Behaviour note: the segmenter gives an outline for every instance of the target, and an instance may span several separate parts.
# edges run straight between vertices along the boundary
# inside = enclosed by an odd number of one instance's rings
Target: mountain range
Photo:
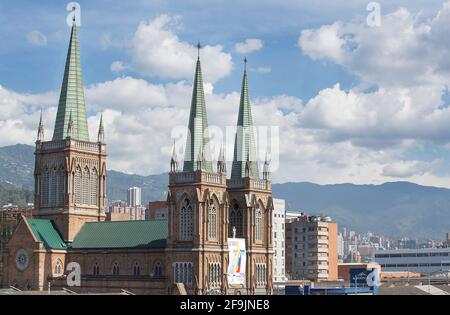
[[[294,183],[273,184],[274,197],[285,199],[288,211],[300,211],[309,214],[322,214],[331,216],[339,225],[361,232],[369,231],[393,237],[412,237],[422,239],[430,238],[443,239],[446,232],[450,231],[450,189],[423,186],[407,182],[396,182],[379,185],[358,185],[350,184],[320,185],[306,182]],[[0,196],[0,203],[11,202],[23,195],[28,200],[33,187],[34,147],[26,145],[16,145],[0,148]],[[126,200],[126,190],[132,186],[142,187],[142,202],[153,200],[164,200],[168,182],[167,174],[144,176],[127,174],[110,170],[107,177],[107,196],[109,200]]]

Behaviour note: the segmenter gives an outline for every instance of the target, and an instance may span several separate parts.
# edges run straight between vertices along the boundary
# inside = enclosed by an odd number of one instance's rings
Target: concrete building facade
[[[285,215],[286,211],[285,204],[285,200],[279,199],[274,199],[273,224],[273,246],[274,252],[273,265],[274,283],[284,283],[286,280],[285,253]]]
[[[305,279],[313,281],[336,280],[338,276],[337,274],[338,254],[338,238],[337,224],[332,222],[330,217],[313,216],[309,216],[302,214],[295,218],[290,214],[291,219],[286,220],[286,271],[291,279],[296,280],[301,280]]]
[[[132,207],[141,206],[142,204],[142,198],[141,196],[142,192],[141,188],[137,187],[130,187],[127,191],[127,200],[128,206]]]

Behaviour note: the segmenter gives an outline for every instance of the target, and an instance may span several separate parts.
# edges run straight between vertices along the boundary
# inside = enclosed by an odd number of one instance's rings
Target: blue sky
[[[170,132],[177,125],[186,125],[189,107],[191,74],[182,64],[191,62],[192,47],[199,41],[210,48],[203,53],[204,71],[210,69],[210,83],[213,90],[207,98],[211,124],[232,125],[236,118],[244,55],[249,58],[251,93],[256,121],[261,125],[280,126],[280,166],[274,177],[276,181],[300,180],[324,183],[340,182],[373,183],[396,180],[409,180],[429,185],[450,186],[449,162],[450,120],[447,116],[449,71],[446,54],[450,51],[449,34],[444,25],[450,8],[446,0],[380,1],[381,27],[370,29],[365,24],[368,1],[350,0],[345,2],[285,0],[207,1],[202,0],[148,1],[80,1],[82,22],[79,34],[91,132],[92,137],[101,112],[105,112],[110,151],[110,167],[130,173],[148,174],[166,171],[171,148]],[[5,115],[0,121],[0,131],[4,129],[11,134],[0,145],[8,145],[16,142],[33,143],[37,113],[43,108],[48,130],[52,127],[64,66],[70,29],[66,24],[66,1],[49,1],[2,0],[0,4],[0,93],[0,107]],[[174,51],[184,50],[178,66],[165,59],[163,40],[168,40]],[[235,44],[258,38],[263,46],[247,54],[237,53]],[[120,143],[125,138],[133,149],[139,148],[137,158]],[[161,136],[152,143],[141,144],[156,133]],[[112,72],[113,62],[119,62],[123,69]],[[149,41],[144,43],[135,41],[139,34]],[[158,125],[161,120],[170,122],[167,127]],[[172,66],[170,70],[163,70],[164,65]],[[158,36],[156,42],[149,36]],[[144,54],[148,51],[153,60]]]

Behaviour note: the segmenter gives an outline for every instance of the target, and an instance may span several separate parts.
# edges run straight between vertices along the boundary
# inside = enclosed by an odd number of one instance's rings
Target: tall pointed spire
[[[77,140],[89,141],[89,136],[86,111],[84,93],[83,79],[80,61],[80,54],[78,41],[76,21],[74,20],[73,22],[70,41],[67,56],[63,81],[61,91],[57,114],[53,138],[53,140],[60,140],[65,139],[68,135],[67,133],[70,113],[72,112],[73,116],[74,131],[73,138]]]
[[[223,145],[221,145],[220,152],[219,151],[219,156],[217,164],[217,172],[222,174],[226,174],[227,172],[225,156],[224,149]]]
[[[174,140],[173,148],[172,152],[171,161],[171,173],[178,172],[178,168],[179,164],[178,159],[176,152],[176,140]]]
[[[43,118],[43,114],[41,109],[40,119],[38,129],[37,137],[37,141],[42,142],[45,140],[44,137],[44,131]]]
[[[103,121],[103,112],[101,115],[99,128],[98,133],[98,142],[100,143],[104,143],[105,141],[105,135]]]
[[[256,153],[256,144],[255,139],[249,93],[247,71],[247,58],[244,59],[245,67],[243,79],[239,112],[235,142],[234,153],[234,158],[232,166],[232,173],[231,178],[242,178],[249,177],[255,179],[259,179],[259,172]]]
[[[270,180],[270,172],[271,174],[270,167],[270,161],[268,155],[268,153],[266,153],[266,156],[263,169],[263,179],[266,180]]]
[[[185,172],[190,172],[200,170],[208,172],[213,172],[209,140],[208,123],[205,100],[201,66],[200,58],[197,61],[193,92],[188,130],[189,128],[189,133],[187,138],[186,151],[183,170]],[[202,161],[199,161],[199,157],[201,157]]]

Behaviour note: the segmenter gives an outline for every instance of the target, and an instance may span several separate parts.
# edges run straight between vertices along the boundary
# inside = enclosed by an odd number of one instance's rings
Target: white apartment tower
[[[272,228],[273,238],[273,247],[274,251],[273,262],[273,275],[274,283],[284,283],[286,279],[285,272],[285,200],[279,199],[274,199],[273,202],[274,206],[273,217],[273,224]]]
[[[133,207],[140,206],[142,205],[141,198],[141,188],[137,187],[132,187],[128,189],[127,198],[127,202],[129,206]]]

